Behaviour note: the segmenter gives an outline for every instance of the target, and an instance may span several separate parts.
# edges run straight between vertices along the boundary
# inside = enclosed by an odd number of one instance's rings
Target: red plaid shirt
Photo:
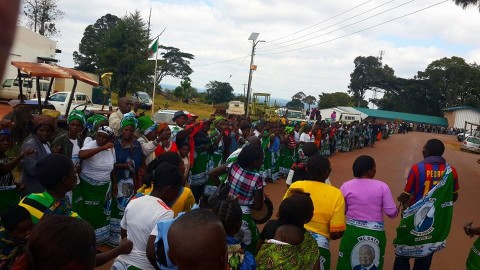
[[[257,172],[253,172],[245,170],[236,163],[230,165],[231,167],[228,179],[230,184],[229,195],[234,197],[238,199],[239,204],[245,206],[249,206],[253,204],[254,200],[254,191],[257,190],[263,189],[264,183],[263,179],[261,174]]]

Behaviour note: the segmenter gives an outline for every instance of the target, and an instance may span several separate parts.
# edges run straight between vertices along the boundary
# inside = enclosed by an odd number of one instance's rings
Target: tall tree
[[[189,78],[186,78],[180,82],[180,86],[176,87],[173,93],[176,97],[181,99],[184,100],[188,100],[192,98],[196,91],[191,85],[191,82]]]
[[[206,90],[206,94],[205,98],[206,102],[215,104],[227,102],[231,101],[234,97],[233,90],[232,86],[227,82],[211,81],[205,86]]]
[[[44,36],[53,36],[58,35],[60,31],[56,27],[56,22],[62,19],[65,13],[59,9],[57,4],[59,0],[23,0],[23,13],[27,20],[27,26],[35,32],[38,30],[38,33]]]
[[[465,9],[470,6],[478,6],[479,12],[480,10],[480,1],[478,0],[452,0],[454,1],[456,5],[460,6]]]
[[[355,101],[351,96],[344,92],[325,93],[321,92],[323,93],[319,95],[319,103],[318,105],[320,109],[324,109],[329,108],[341,106],[355,106],[357,105]]]
[[[142,18],[138,10],[120,19],[112,29],[108,31],[98,51],[98,65],[100,70],[113,72],[112,84],[118,91],[119,98],[125,96],[128,90],[133,92],[143,89],[152,82],[153,68],[151,61],[148,61],[148,48],[150,41],[148,37],[148,30],[145,23]]]
[[[301,110],[304,109],[304,105],[300,99],[292,99],[292,101],[287,102],[286,107],[289,109],[297,110]]]
[[[309,95],[305,97],[301,100],[306,104],[307,104],[309,109],[310,109],[311,105],[315,104],[317,100],[314,96],[310,95]]]
[[[371,56],[366,57],[362,56],[358,56],[354,61],[355,66],[354,70],[350,75],[351,78],[348,92],[353,95],[357,103],[357,106],[360,106],[361,101],[365,98],[366,91],[374,88],[378,88],[383,89],[387,83],[394,75],[394,70],[387,65],[382,65],[381,61],[377,57]]]
[[[158,48],[165,51],[161,53],[162,59],[158,59],[158,65],[156,81],[157,85],[161,82],[164,77],[169,76],[176,78],[185,79],[194,72],[193,71],[190,66],[190,60],[194,60],[194,55],[180,51],[180,49],[174,47],[162,46],[162,45]]]
[[[292,100],[297,99],[301,101],[302,100],[306,97],[306,94],[303,92],[301,91],[292,96]]]
[[[74,51],[73,55],[74,61],[76,65],[75,68],[83,71],[90,72],[95,72],[101,68],[98,65],[99,59],[98,52],[104,47],[105,39],[108,35],[108,33],[111,29],[115,27],[120,19],[116,16],[111,14],[106,14],[97,20],[94,24],[87,26],[84,32],[83,36],[79,45],[79,51]]]

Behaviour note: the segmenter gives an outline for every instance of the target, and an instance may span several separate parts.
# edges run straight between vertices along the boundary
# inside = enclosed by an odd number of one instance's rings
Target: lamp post
[[[251,60],[249,68],[249,75],[248,82],[246,99],[245,110],[245,115],[248,119],[250,113],[250,109],[249,108],[250,104],[251,88],[251,83],[252,79],[253,71],[256,70],[256,66],[253,65],[255,52],[256,45],[260,42],[266,42],[262,40],[257,40],[259,33],[251,33],[250,37],[247,39],[252,41],[252,45]]]

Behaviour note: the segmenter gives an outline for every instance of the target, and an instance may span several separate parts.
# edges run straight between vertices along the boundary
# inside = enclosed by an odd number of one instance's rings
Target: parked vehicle
[[[458,134],[457,135],[457,140],[460,142],[464,141],[466,137],[471,136],[471,134],[469,133],[460,133]]]
[[[13,99],[20,99],[20,95],[19,82],[18,78],[7,78],[3,83],[0,89],[0,99],[12,100]],[[23,91],[23,98],[26,99],[36,98],[37,96],[36,80],[33,78],[22,78]],[[41,97],[45,97],[47,91],[49,87],[49,81],[45,80],[39,80],[40,89]]]
[[[143,107],[141,108],[146,110],[150,109],[153,104],[152,98],[150,97],[148,93],[140,91],[136,91],[132,96],[140,101]]]
[[[280,108],[276,110],[276,114],[280,117],[282,117],[286,115],[288,120],[293,121],[307,121],[305,118],[305,113],[301,111],[284,108]]]
[[[175,123],[172,119],[174,115],[177,110],[158,110],[153,116],[153,118],[154,122],[159,123],[164,122],[171,125],[175,125]],[[189,114],[189,112],[184,110],[185,114]]]
[[[338,121],[342,122],[346,122],[344,123],[349,124],[355,121],[361,122],[362,120],[361,116],[360,114],[348,113],[341,113]]]
[[[226,112],[228,114],[240,115],[244,115],[245,113],[245,111],[244,102],[240,101],[230,101],[229,104],[228,108]]]
[[[464,141],[461,146],[461,150],[464,151],[470,151],[478,153],[480,153],[480,137],[468,136]]]
[[[94,104],[88,96],[83,93],[77,92],[73,95],[70,111],[78,107],[79,109],[84,110],[101,110],[101,105]],[[58,92],[53,94],[47,99],[49,104],[53,105],[57,111],[61,112],[61,114],[65,114],[70,96],[73,94],[70,92]],[[32,99],[35,100],[37,99]]]

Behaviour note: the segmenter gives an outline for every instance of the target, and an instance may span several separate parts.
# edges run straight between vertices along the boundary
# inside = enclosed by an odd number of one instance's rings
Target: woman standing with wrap
[[[121,135],[115,141],[114,145],[116,157],[116,162],[114,166],[114,193],[112,205],[112,210],[110,222],[110,237],[109,244],[116,246],[121,242],[120,230],[121,231],[120,225],[126,206],[135,193],[134,183],[135,183],[134,179],[137,175],[143,156],[142,148],[139,142],[134,137],[134,133],[138,126],[137,120],[133,113],[126,113],[120,123],[121,127]]]
[[[111,208],[111,174],[115,161],[115,152],[112,141],[114,135],[113,131],[107,126],[100,126],[97,131],[95,140],[85,143],[83,147],[79,152],[79,157],[82,162],[82,169],[79,175],[80,182],[73,191],[73,208],[82,218],[90,223],[95,231],[97,244],[106,243],[110,237],[110,224],[109,224]]]
[[[362,269],[362,267],[369,269],[382,269],[386,242],[383,216],[384,212],[389,218],[394,218],[398,215],[399,210],[396,206],[388,185],[381,181],[373,179],[376,173],[376,167],[374,159],[366,154],[357,158],[353,165],[353,173],[356,178],[349,181],[343,184],[340,189],[345,199],[346,205],[347,228],[341,241],[337,269]]]

